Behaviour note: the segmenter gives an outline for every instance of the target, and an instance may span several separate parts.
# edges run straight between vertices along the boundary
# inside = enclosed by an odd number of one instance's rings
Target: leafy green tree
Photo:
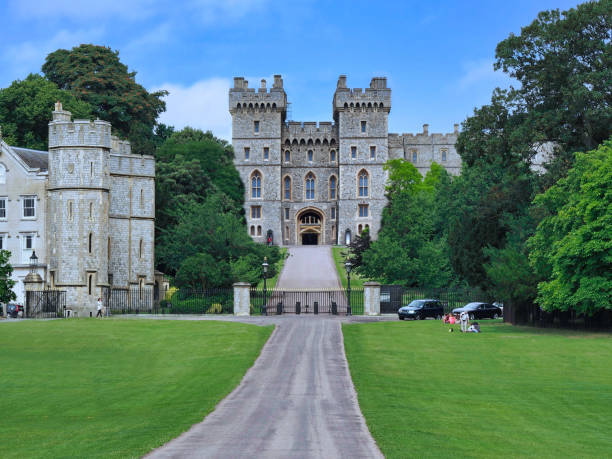
[[[158,115],[164,111],[166,106],[162,98],[169,93],[163,90],[151,93],[135,81],[136,72],[129,72],[128,67],[119,61],[119,52],[106,47],[89,44],[83,44],[70,50],[60,49],[48,55],[42,68],[44,75],[61,89],[68,90],[79,99],[90,104],[96,117],[112,123],[113,128],[121,137],[129,139],[134,153],[153,154],[155,146],[154,131]]]
[[[72,112],[75,118],[90,119],[92,107],[86,102],[77,100],[69,91],[59,89],[56,84],[37,74],[30,74],[26,79],[14,81],[9,87],[0,89],[0,124],[4,140],[11,145],[40,150],[47,150],[48,142],[48,124],[52,116],[52,111],[56,102],[60,101],[65,109]]]
[[[13,270],[12,266],[9,264],[10,252],[6,250],[0,250],[0,303],[7,303],[16,299],[16,295],[12,289],[15,283],[15,281],[10,278]]]
[[[366,251],[370,248],[371,243],[371,239],[368,226],[362,232],[362,233],[355,236],[349,245],[350,253],[349,261],[351,262],[353,268],[359,273],[359,269],[363,264],[363,256]]]
[[[535,199],[535,204],[546,213],[529,243],[531,249],[530,261],[537,274],[546,280],[539,283],[537,301],[544,310],[557,310],[566,311],[571,308],[577,312],[591,315],[599,309],[612,309],[612,139],[590,153],[577,153],[575,163],[568,175]]]

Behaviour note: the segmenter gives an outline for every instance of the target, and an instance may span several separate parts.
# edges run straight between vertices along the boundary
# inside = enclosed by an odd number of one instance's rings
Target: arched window
[[[361,224],[359,224],[358,227],[358,233],[361,234],[363,229],[363,228]]]
[[[88,240],[88,251],[91,255],[93,248],[93,237],[92,233],[89,233]]]
[[[290,152],[291,151],[287,150],[285,152],[285,162],[290,162]]]
[[[261,236],[262,234],[262,228],[261,226],[257,226],[257,236]]]
[[[330,162],[335,162],[336,160],[336,152],[335,150],[331,150],[330,153]]]
[[[306,177],[306,199],[309,200],[313,200],[315,195],[315,179],[314,175],[311,171]]]
[[[6,182],[6,167],[2,164],[0,162],[0,184],[5,184]]]
[[[255,236],[255,227],[253,224],[250,228],[250,232],[251,236]]]
[[[310,150],[308,152],[308,161],[311,162],[313,161],[313,152],[314,151]]]
[[[284,179],[284,193],[283,191],[284,200],[291,200],[291,179],[288,175]]]
[[[254,198],[261,198],[261,191],[262,179],[261,174],[258,172],[260,171],[256,171],[252,173],[251,178],[251,197]]]
[[[337,181],[335,176],[331,176],[329,182],[329,197],[332,201],[333,200],[337,199]]]
[[[360,197],[367,197],[368,195],[368,173],[364,170],[363,170],[359,173],[358,180],[359,184],[358,195]]]

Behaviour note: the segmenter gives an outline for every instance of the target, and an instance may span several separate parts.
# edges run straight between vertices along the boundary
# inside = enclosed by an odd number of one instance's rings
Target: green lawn
[[[612,335],[514,327],[498,322],[484,320],[481,335],[452,333],[438,321],[426,321],[343,325],[344,340],[351,373],[357,390],[360,405],[370,430],[386,457],[609,457],[612,453]]]
[[[215,405],[237,385],[246,371],[253,363],[273,328],[243,324],[206,321],[118,320],[77,319],[73,320],[39,321],[0,324],[0,428],[2,439],[0,443],[0,458],[47,457],[138,457],[177,436],[214,409]]]
[[[276,264],[276,272],[275,276],[271,278],[266,280],[266,287],[269,289],[274,289],[276,285],[279,276],[281,272],[284,265],[285,260],[287,256],[287,247],[281,247],[280,249],[281,257]],[[263,278],[257,285],[257,289],[263,289]]]
[[[348,253],[348,248],[341,246],[333,246],[332,249],[333,256],[337,271],[343,288],[347,288],[347,275],[344,264],[346,256],[342,254]],[[363,284],[368,281],[368,279],[364,279],[355,273],[351,273],[351,288],[363,288]]]

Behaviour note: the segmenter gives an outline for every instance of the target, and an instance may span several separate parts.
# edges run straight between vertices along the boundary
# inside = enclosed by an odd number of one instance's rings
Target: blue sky
[[[423,1],[383,1],[172,0],[0,0],[2,23],[0,54],[0,87],[6,87],[14,80],[39,71],[46,55],[59,48],[70,48],[85,42],[103,45],[119,50],[121,60],[137,73],[137,81],[150,90],[164,88],[172,92],[167,99],[168,111],[160,118],[163,122],[180,127],[187,125],[209,130],[226,139],[231,138],[231,122],[227,109],[227,91],[234,76],[245,76],[257,88],[259,80],[279,73],[283,76],[294,121],[331,121],[331,103],[338,75],[347,74],[349,87],[367,87],[372,76],[387,76],[392,92],[392,107],[389,123],[390,132],[420,132],[423,123],[429,123],[431,132],[449,132],[478,106],[489,102],[492,88],[512,84],[504,73],[492,71],[496,43],[531,22],[540,10],[556,8],[563,10],[576,6],[578,2],[562,0],[466,1],[437,0]]]

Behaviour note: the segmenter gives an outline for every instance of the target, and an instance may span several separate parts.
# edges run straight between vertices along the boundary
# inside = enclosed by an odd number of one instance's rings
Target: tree
[[[8,263],[11,253],[6,250],[0,250],[0,303],[7,303],[16,299],[16,295],[12,289],[15,283],[15,281],[10,278],[13,270],[12,266]]]
[[[169,93],[163,90],[151,93],[135,81],[136,72],[129,72],[128,67],[119,61],[119,52],[106,47],[84,44],[70,50],[60,49],[48,55],[42,69],[47,78],[57,84],[60,89],[68,90],[79,99],[89,103],[92,107],[94,115],[101,119],[111,122],[114,129],[121,137],[129,139],[132,145],[132,152],[152,154],[155,148],[154,129],[158,115],[165,110],[165,103],[161,98]]]
[[[366,251],[370,248],[371,242],[371,238],[369,233],[369,229],[367,226],[363,231],[352,240],[349,246],[350,251],[350,255],[349,260],[351,263],[353,268],[358,272],[363,263],[363,256]]]
[[[531,266],[545,281],[538,283],[537,303],[546,311],[558,310],[565,311],[572,309],[577,312],[591,315],[600,309],[612,309],[612,139],[590,153],[577,153],[574,165],[568,175],[535,199],[535,204],[547,214],[539,224],[533,237],[529,240]]]
[[[4,140],[11,145],[40,150],[47,150],[48,142],[48,124],[51,119],[55,102],[60,101],[65,109],[72,112],[75,118],[89,119],[93,108],[85,101],[79,101],[68,91],[59,89],[54,83],[37,74],[30,74],[26,79],[14,81],[8,88],[0,89],[0,124]]]

